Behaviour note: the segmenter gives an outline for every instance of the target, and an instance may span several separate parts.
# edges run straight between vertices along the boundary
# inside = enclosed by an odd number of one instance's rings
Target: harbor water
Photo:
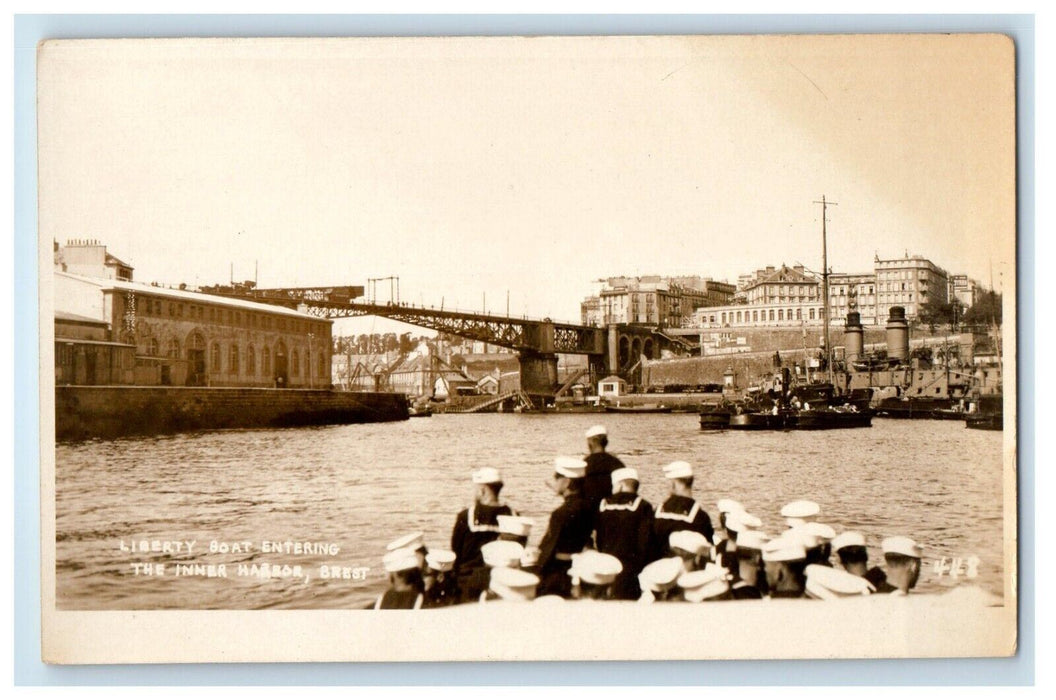
[[[820,522],[866,533],[872,564],[881,564],[880,539],[897,533],[911,536],[924,546],[925,560],[917,590],[929,593],[970,582],[1001,596],[1003,564],[1001,432],[965,430],[963,422],[874,420],[872,428],[813,432],[701,432],[696,414],[644,415],[548,415],[479,414],[437,416],[400,422],[295,429],[222,431],[58,445],[56,456],[56,508],[57,606],[69,610],[191,609],[346,609],[367,606],[387,585],[381,562],[388,541],[420,529],[428,546],[448,549],[456,513],[472,501],[471,471],[486,465],[500,468],[504,477],[503,500],[536,521],[529,543],[537,544],[559,499],[545,487],[555,455],[584,453],[584,430],[600,421],[609,427],[610,450],[641,473],[641,494],[656,506],[667,496],[661,466],[679,458],[696,466],[695,495],[716,522],[715,501],[733,497],[763,520],[763,529],[774,535],[785,527],[778,509],[789,501],[806,497],[821,504]],[[144,564],[164,564],[161,576]]]

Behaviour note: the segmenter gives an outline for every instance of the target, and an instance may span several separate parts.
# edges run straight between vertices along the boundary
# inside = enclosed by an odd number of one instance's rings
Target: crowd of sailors
[[[534,520],[520,516],[501,500],[503,480],[498,470],[487,466],[471,473],[476,500],[456,516],[449,550],[427,548],[419,531],[389,543],[383,562],[391,586],[370,606],[376,609],[412,609],[491,601],[560,601],[572,598],[655,602],[807,597],[821,599],[886,593],[904,595],[915,586],[921,570],[922,548],[908,536],[890,536],[881,541],[885,565],[870,568],[864,534],[851,530],[837,534],[831,526],[819,521],[821,507],[811,500],[796,500],[780,509],[788,528],[774,537],[761,530],[762,521],[731,498],[717,502],[718,528],[693,494],[694,472],[691,464],[678,460],[662,468],[669,485],[669,496],[657,509],[638,494],[639,474],[606,451],[608,441],[605,427],[598,425],[586,431],[589,454],[585,457],[557,457],[548,485],[563,501],[552,513],[539,547],[527,546]]]

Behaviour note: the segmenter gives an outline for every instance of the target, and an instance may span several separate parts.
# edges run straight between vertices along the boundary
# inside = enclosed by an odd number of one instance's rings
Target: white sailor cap
[[[688,462],[682,461],[675,461],[663,467],[664,476],[668,479],[687,478],[693,476],[693,468]]]
[[[832,547],[833,551],[838,552],[843,548],[853,546],[866,547],[865,537],[862,533],[855,531],[846,531],[832,539]]]
[[[882,550],[884,554],[897,554],[914,558],[922,558],[923,552],[922,547],[909,537],[902,536],[886,537],[881,544]]]
[[[717,502],[717,509],[719,513],[724,513],[729,514],[739,512],[744,512],[745,510],[744,506],[736,500],[723,498]]]
[[[555,472],[560,475],[571,479],[582,478],[585,476],[586,462],[580,458],[560,456],[554,459]]]
[[[389,552],[401,549],[408,548],[415,550],[424,547],[423,537],[425,533],[419,531],[404,536],[388,544],[386,548]]]
[[[820,506],[815,502],[807,500],[798,500],[787,504],[781,509],[780,513],[784,518],[800,519],[800,520],[816,516],[820,511]]]
[[[579,554],[572,555],[572,564],[567,575],[586,583],[597,585],[607,585],[612,583],[623,568],[622,564],[616,557],[593,550],[587,550]]]
[[[801,528],[813,535],[822,542],[830,541],[835,538],[835,530],[827,524],[811,521],[803,524]]]
[[[403,548],[389,551],[383,558],[383,566],[387,572],[392,573],[407,570],[419,568],[418,556],[416,550],[412,548]]]
[[[811,530],[806,527],[808,523],[804,523],[794,526],[782,533],[781,537],[791,542],[796,542],[802,545],[803,549],[811,549],[820,545],[820,538]]]
[[[494,540],[481,547],[481,552],[485,565],[495,568],[499,567],[516,568],[520,566],[521,558],[524,553],[524,547],[517,542],[506,540]]]
[[[611,474],[611,480],[614,488],[622,481],[628,480],[639,481],[639,475],[636,469],[629,467],[625,467],[614,470]]]
[[[806,566],[806,593],[811,597],[826,600],[847,596],[862,595],[867,595],[875,591],[875,587],[866,579],[843,570],[821,565],[814,564]]]
[[[705,536],[699,532],[687,530],[680,530],[670,533],[669,538],[669,546],[673,549],[679,549],[697,555],[701,554],[710,544]]]
[[[534,598],[539,579],[537,575],[515,568],[499,567],[491,570],[489,585],[489,589],[498,595],[504,600],[528,601]]]
[[[725,523],[725,528],[739,533],[750,528],[757,528],[763,526],[761,521],[758,517],[742,511],[728,513]]]
[[[426,562],[429,568],[438,572],[446,572],[452,570],[456,557],[454,552],[446,550],[430,550],[426,556]]]
[[[782,535],[766,543],[763,548],[762,552],[763,560],[769,562],[781,562],[800,561],[805,560],[806,556],[805,548],[802,543],[798,538]]]
[[[500,473],[497,469],[490,467],[484,467],[480,469],[472,472],[472,483],[477,484],[486,484],[501,483],[502,481]]]
[[[762,550],[769,538],[767,534],[763,532],[754,530],[739,531],[736,545],[738,550],[743,549],[747,549]]]
[[[685,599],[689,602],[699,602],[723,595],[729,590],[728,577],[728,571],[724,568],[710,562],[703,570],[684,573],[677,579],[677,584],[683,591]]]
[[[674,586],[678,578],[684,571],[683,563],[680,557],[669,557],[652,562],[644,567],[638,577],[639,583],[643,591],[661,592],[668,590]]]
[[[585,437],[589,439],[593,437],[607,435],[606,428],[602,425],[598,424],[591,427],[585,432]]]
[[[499,515],[497,518],[497,525],[500,533],[504,533],[522,537],[528,537],[534,524],[534,520],[526,517],[509,515]]]

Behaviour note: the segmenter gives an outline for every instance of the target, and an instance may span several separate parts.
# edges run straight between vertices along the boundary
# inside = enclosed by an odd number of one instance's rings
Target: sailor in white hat
[[[502,540],[495,540],[484,545],[481,550],[483,561],[486,567],[494,568],[519,568],[524,551],[524,547],[517,542]]]
[[[669,496],[655,512],[654,541],[661,548],[668,542],[671,533],[678,530],[692,530],[698,532],[711,542],[714,534],[710,517],[692,496],[694,477],[692,465],[684,461],[675,461],[663,467],[664,476],[669,482]],[[666,554],[662,550],[653,554],[662,555]]]
[[[512,602],[523,602],[532,601],[535,597],[539,579],[535,574],[518,569],[512,568],[499,567],[492,570],[488,590],[480,594],[479,601],[484,602],[495,600],[500,600]]]
[[[685,571],[692,571],[702,567],[706,564],[706,554],[710,548],[710,544],[704,536],[698,532],[689,530],[676,530],[669,535],[669,549],[673,556],[679,556],[683,561]]]
[[[642,593],[639,602],[650,603],[671,600],[673,596],[677,596],[677,579],[685,572],[681,557],[670,557],[657,560],[645,566],[638,577]]]
[[[706,567],[700,570],[685,573],[678,578],[677,584],[682,593],[682,598],[688,602],[698,602],[731,599],[728,571],[714,563],[709,563]]]
[[[833,539],[831,545],[844,570],[854,575],[864,578],[868,572],[868,554],[865,537],[860,531],[845,531]]]
[[[499,500],[503,485],[502,476],[496,468],[484,467],[470,473],[475,496],[473,504],[460,512],[456,518],[451,537],[451,549],[457,555],[455,573],[463,602],[475,600],[487,585],[487,573],[481,557],[481,547],[499,537],[498,517],[517,514],[510,507]]]
[[[875,590],[872,584],[865,579],[842,570],[815,564],[806,566],[805,573],[806,577],[805,592],[807,597],[824,600],[832,600],[845,597],[868,595]]]
[[[724,538],[729,536],[725,532],[727,516],[732,513],[746,512],[744,506],[739,502],[735,500],[727,498],[723,498],[717,502],[716,507],[719,514],[719,526],[716,530],[715,538],[721,542]],[[723,530],[723,534],[720,536],[719,530]]]
[[[886,580],[877,586],[877,592],[905,595],[916,585],[921,571],[923,551],[921,546],[909,537],[901,536],[885,538],[881,544],[886,564]]]
[[[612,597],[612,586],[616,579],[623,569],[621,562],[616,557],[593,550],[586,550],[581,553],[573,556],[573,561],[568,573],[571,578],[572,597],[577,599],[604,600]]]
[[[793,527],[797,525],[801,525],[815,518],[820,512],[820,506],[815,502],[807,500],[798,500],[787,504],[781,509],[780,513],[786,520],[789,527]]]
[[[585,459],[587,465],[584,486],[584,494],[591,507],[592,514],[596,513],[598,506],[602,499],[611,493],[610,484],[610,477],[612,472],[625,466],[617,457],[606,451],[608,443],[607,429],[602,425],[594,425],[585,432],[588,453]]]
[[[521,516],[509,515],[499,515],[497,519],[500,540],[507,540],[516,542],[526,547],[534,523],[533,519]]]
[[[389,543],[386,548],[388,552],[404,549],[409,549],[415,552],[420,568],[424,576],[426,569],[426,557],[428,550],[424,543],[424,533],[417,531],[403,536]]]
[[[797,598],[803,596],[805,584],[805,568],[806,552],[801,539],[786,533],[764,544],[762,553],[766,574],[769,598]]]
[[[425,607],[440,607],[459,603],[459,596],[456,577],[454,573],[455,553],[451,551],[432,549],[426,556],[426,568],[424,578]]]
[[[639,476],[635,468],[623,467],[612,472],[612,494],[601,501],[595,520],[595,541],[598,551],[615,556],[620,561],[623,568],[613,584],[613,597],[622,600],[637,600],[641,593],[637,577],[652,553],[651,541],[654,522],[654,510],[652,505],[638,494]]]
[[[568,598],[571,594],[571,583],[567,573],[572,563],[572,555],[580,552],[590,544],[593,527],[593,512],[583,494],[583,485],[587,463],[578,457],[557,457],[554,461],[554,472],[547,485],[564,501],[551,514],[546,532],[539,545],[538,565],[541,582],[539,589],[540,595],[556,594]]]
[[[731,571],[737,571],[737,543],[740,532],[754,528],[762,527],[761,519],[747,512],[742,509],[729,512],[723,517],[723,525],[728,537],[717,543],[715,550],[715,561]]]
[[[818,564],[825,566],[831,566],[831,543],[835,536],[835,531],[830,525],[813,521],[809,521],[790,529],[802,531],[813,539],[813,544],[807,548],[807,565]]]
[[[734,574],[731,592],[733,599],[758,599],[763,597],[768,591],[762,556],[762,550],[769,539],[767,535],[761,531],[746,529],[738,533],[737,547],[735,551],[736,567],[730,570]]]
[[[424,602],[422,574],[416,549],[412,547],[390,549],[383,558],[383,566],[389,575],[390,587],[377,598],[373,608],[377,610],[384,609],[420,609]]]

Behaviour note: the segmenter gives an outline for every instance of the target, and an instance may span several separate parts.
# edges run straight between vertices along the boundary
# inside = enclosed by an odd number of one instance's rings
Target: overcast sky
[[[368,278],[398,275],[403,301],[505,312],[507,292],[512,313],[575,320],[592,279],[621,274],[695,274],[728,280],[771,263],[821,267],[820,196],[839,202],[829,213],[829,264],[837,271],[870,271],[874,258],[919,253],[950,270],[1006,286],[1014,275],[1014,99],[1011,43],[997,37],[911,37],[337,40],[68,42],[46,46],[40,59],[40,239],[98,238],[134,268],[137,281],[212,283],[253,277],[256,262],[261,287],[364,284]]]

